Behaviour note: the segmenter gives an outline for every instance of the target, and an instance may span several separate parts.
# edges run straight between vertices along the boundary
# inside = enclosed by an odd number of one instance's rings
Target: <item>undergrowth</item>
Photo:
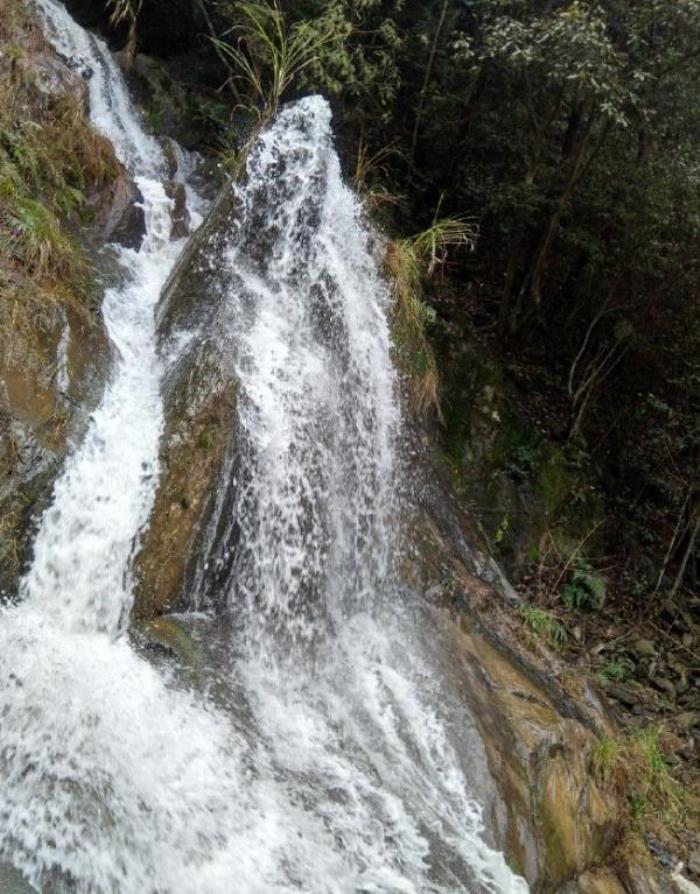
[[[35,54],[42,52],[44,43],[36,25],[27,12],[6,0],[0,0],[0,37],[3,41],[3,57],[0,63],[0,268],[3,298],[19,291],[7,287],[28,277],[45,298],[63,303],[70,300],[80,309],[84,309],[87,261],[74,232],[87,215],[87,194],[109,181],[118,171],[111,144],[91,127],[79,95],[41,83],[42,73]]]
[[[626,793],[631,816],[638,825],[643,826],[649,819],[654,818],[670,823],[680,816],[684,802],[683,790],[672,775],[660,741],[661,727],[645,727],[619,738],[605,737],[600,739],[593,756],[593,768],[598,778],[606,784],[615,785]]]
[[[531,605],[523,605],[520,610],[526,628],[533,634],[544,639],[555,649],[562,649],[567,639],[566,627],[551,613]]]
[[[449,251],[459,247],[472,246],[476,237],[476,230],[469,222],[457,218],[435,219],[431,227],[411,237],[387,242],[383,268],[393,285],[394,294],[393,329],[401,363],[409,378],[416,406],[420,413],[433,409],[440,415],[438,364],[429,338],[429,328],[436,320],[436,311],[425,299],[425,284],[445,262]]]

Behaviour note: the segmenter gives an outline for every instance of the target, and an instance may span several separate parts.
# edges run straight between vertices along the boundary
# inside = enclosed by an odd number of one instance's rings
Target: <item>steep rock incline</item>
[[[216,338],[221,291],[225,287],[220,270],[222,255],[226,248],[226,237],[236,218],[236,199],[229,184],[222,189],[206,221],[192,239],[164,290],[157,314],[162,349],[169,361],[164,383],[165,430],[161,445],[161,477],[149,524],[137,562],[138,570],[134,617],[147,620],[188,603],[187,589],[191,586],[200,556],[201,536],[209,520],[226,451],[235,449],[229,438],[234,428],[237,386],[232,364]]]

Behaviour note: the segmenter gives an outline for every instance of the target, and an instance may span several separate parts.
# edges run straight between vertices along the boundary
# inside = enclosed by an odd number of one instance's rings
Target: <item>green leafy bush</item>
[[[562,596],[564,602],[569,609],[599,609],[604,603],[606,596],[606,584],[604,579],[596,573],[589,563],[584,560],[580,559],[575,562],[568,579],[563,589]]]

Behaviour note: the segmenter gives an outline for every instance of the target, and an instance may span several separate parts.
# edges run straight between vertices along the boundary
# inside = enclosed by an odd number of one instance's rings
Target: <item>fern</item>
[[[563,591],[562,596],[564,602],[569,609],[599,609],[604,603],[606,596],[606,587],[605,580],[593,570],[590,564],[580,559],[572,570]]]

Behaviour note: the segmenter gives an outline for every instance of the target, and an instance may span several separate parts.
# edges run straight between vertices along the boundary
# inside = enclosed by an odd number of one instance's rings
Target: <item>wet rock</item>
[[[90,205],[93,211],[92,227],[100,243],[115,243],[138,250],[145,234],[145,222],[144,211],[140,204],[143,198],[136,184],[126,170],[122,168],[119,175],[103,190],[91,198]]]
[[[187,663],[192,659],[193,645],[189,634],[176,618],[168,617],[159,617],[155,619],[133,625],[130,634],[132,640],[137,649],[150,655],[170,660],[177,659]]]
[[[167,173],[170,180],[174,181],[178,172],[179,168],[178,147],[174,140],[168,137],[162,137],[160,141],[167,166]]]
[[[216,355],[206,341],[176,365],[165,382],[166,427],[161,448],[161,476],[149,524],[137,562],[138,584],[133,612],[135,618],[153,618],[174,608],[188,606],[184,592],[196,567],[198,539],[204,531],[227,447],[234,429],[235,409],[235,385],[212,360]]]
[[[35,888],[25,881],[21,873],[8,864],[4,863],[0,863],[0,890],[5,894],[35,894]]]
[[[164,186],[166,194],[172,201],[171,219],[172,223],[170,237],[173,240],[184,238],[188,236],[190,232],[190,220],[186,202],[186,192],[184,184],[173,180],[165,182]]]
[[[23,82],[25,91],[31,94],[31,100],[39,113],[44,113],[67,94],[86,112],[88,107],[88,86],[80,75],[72,70],[60,59],[49,51],[35,52],[19,58],[17,64],[23,71]]]
[[[0,289],[0,336],[3,346],[0,356],[0,597],[10,598],[15,594],[18,575],[28,559],[34,525],[50,498],[53,483],[73,439],[78,437],[100,395],[109,360],[107,341],[99,321],[75,309],[62,309],[58,303],[43,301],[40,314],[21,297]],[[6,329],[2,324],[3,319],[10,323]]]
[[[218,199],[205,222],[185,250],[164,291],[156,314],[163,351],[172,355],[164,386],[166,426],[161,446],[161,477],[148,527],[137,562],[138,581],[133,612],[136,619],[152,618],[180,606],[192,607],[194,578],[206,552],[203,543],[224,465],[230,462],[235,443],[237,384],[231,360],[217,336],[220,329],[221,293],[225,286],[225,266],[222,261],[234,215],[233,191],[229,187]],[[180,345],[179,334],[185,334],[185,346]]]
[[[597,740],[593,733],[573,717],[563,716],[550,694],[529,677],[527,671],[475,634],[463,618],[453,632],[466,680],[464,691],[482,732],[492,774],[500,788],[508,817],[499,830],[498,845],[506,850],[513,867],[524,874],[531,886],[537,889],[553,890],[563,887],[606,859],[618,838],[624,815],[624,800],[616,796],[596,779],[592,770],[592,760]]]
[[[123,53],[118,53],[117,57],[121,64],[133,93],[146,112],[148,120],[152,122],[153,130],[160,134],[165,134],[187,148],[193,148],[200,145],[205,131],[203,118],[195,104],[196,100],[179,82],[176,65],[170,66],[162,59],[157,59],[142,53],[138,53],[130,66],[126,65]]]

